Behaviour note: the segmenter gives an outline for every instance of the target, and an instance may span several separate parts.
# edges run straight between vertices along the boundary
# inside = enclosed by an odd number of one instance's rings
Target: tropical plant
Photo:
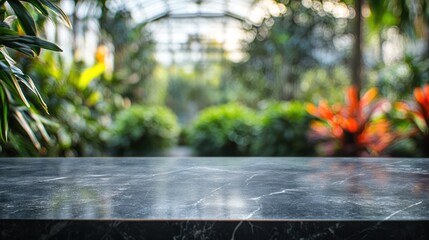
[[[120,111],[115,118],[111,132],[111,137],[110,142],[113,149],[113,154],[122,156],[127,155],[141,155],[154,154],[157,150],[161,150],[174,145],[177,141],[179,133],[179,128],[176,117],[170,109],[162,106],[154,106],[134,105],[127,109]]]
[[[250,147],[255,138],[256,127],[258,123],[258,119],[256,113],[252,110],[246,107],[236,103],[230,103],[225,105],[215,106],[203,110],[197,118],[191,127],[189,135],[189,141],[196,154],[210,156],[241,156],[250,155]]]
[[[308,137],[314,141],[319,142],[318,150],[322,155],[345,156],[357,156],[380,155],[392,143],[395,138],[394,134],[390,130],[390,122],[382,115],[390,104],[386,101],[375,101],[378,91],[374,88],[369,89],[359,100],[359,94],[357,88],[352,86],[347,91],[346,105],[336,104],[329,106],[325,100],[319,102],[318,108],[311,103],[307,105],[307,112],[320,119],[310,122],[311,129]]]
[[[47,130],[52,140],[52,144],[46,146],[49,156],[97,156],[102,155],[106,145],[104,141],[105,132],[108,126],[111,122],[111,112],[123,107],[123,102],[122,97],[112,91],[111,82],[103,79],[104,72],[103,57],[102,52],[97,51],[95,64],[88,67],[82,62],[78,61],[74,61],[70,64],[65,64],[61,57],[53,54],[49,52],[42,55],[39,60],[30,63],[28,73],[34,79],[38,79],[38,86],[44,99],[45,98],[51,114],[50,119],[55,125],[47,125]]]
[[[257,137],[252,147],[252,155],[265,156],[310,156],[315,153],[313,145],[308,144],[307,135],[309,123],[312,118],[305,110],[305,105],[299,102],[273,102],[265,109],[263,111],[260,125],[257,132]]]
[[[0,96],[1,100],[0,121],[0,137],[2,142],[6,142],[8,139],[9,128],[18,134],[20,130],[26,134],[36,148],[41,150],[41,145],[35,133],[34,129],[38,129],[42,136],[47,140],[49,140],[43,125],[43,118],[39,115],[39,111],[35,106],[36,102],[48,113],[48,109],[33,81],[27,74],[22,71],[19,65],[14,59],[12,54],[20,54],[25,57],[32,58],[39,55],[42,49],[57,51],[62,51],[59,47],[52,43],[39,38],[34,18],[30,12],[31,7],[46,17],[50,17],[52,13],[59,17],[67,26],[71,27],[70,21],[64,12],[49,0],[0,0],[0,7]],[[29,95],[36,95],[38,101],[29,101]],[[17,19],[19,24],[14,24]],[[13,10],[14,16],[9,10]]]
[[[422,152],[423,156],[428,157],[429,155],[429,84],[425,84],[423,87],[414,89],[414,94],[415,102],[398,102],[395,107],[400,111],[404,113],[405,117],[412,124],[407,134],[409,136],[414,139],[418,149]]]

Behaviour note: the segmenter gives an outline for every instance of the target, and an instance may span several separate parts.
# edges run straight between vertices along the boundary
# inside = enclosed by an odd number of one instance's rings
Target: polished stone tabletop
[[[244,220],[297,220],[429,220],[429,159],[339,158],[262,158],[76,158],[0,159],[0,219],[155,219],[215,220],[219,219]]]

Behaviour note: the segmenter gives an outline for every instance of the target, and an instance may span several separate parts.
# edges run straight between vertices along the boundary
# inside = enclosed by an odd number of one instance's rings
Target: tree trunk
[[[72,53],[74,57],[78,48],[77,38],[78,34],[78,26],[77,9],[77,5],[79,1],[80,0],[74,0],[74,4],[71,20],[73,26],[72,31],[73,36],[72,37]]]
[[[363,1],[365,0],[355,0],[355,10],[356,14],[355,19],[355,39],[353,51],[352,79],[352,84],[357,87],[358,91],[359,93],[361,89],[363,84],[363,63],[362,54],[363,50],[362,31],[362,11]]]

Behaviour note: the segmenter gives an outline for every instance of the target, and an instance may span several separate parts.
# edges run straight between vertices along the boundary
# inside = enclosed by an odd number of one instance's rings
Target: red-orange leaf
[[[426,101],[424,100],[426,100],[424,96],[424,94],[421,88],[417,88],[415,89],[414,90],[414,95],[416,100],[421,106],[425,106],[426,105]]]
[[[336,104],[329,106],[326,101],[321,101],[317,107],[311,104],[307,105],[307,111],[321,120],[312,123],[311,126],[313,139],[324,140],[323,144],[329,143],[329,146],[336,146],[331,149],[323,149],[326,154],[337,154],[351,156],[361,156],[367,154],[378,154],[388,146],[393,140],[390,131],[390,125],[388,121],[375,121],[372,117],[376,110],[380,108],[382,102],[373,102],[377,96],[378,92],[375,88],[369,89],[359,101],[357,88],[353,86],[347,89],[346,94],[346,105]],[[406,111],[410,108],[405,104],[398,104],[398,108]]]
[[[423,88],[423,90],[426,100],[427,103],[429,103],[429,84],[425,84]]]
[[[318,110],[316,106],[314,104],[308,103],[306,106],[306,111],[310,114],[314,116],[318,117]]]
[[[377,96],[378,92],[376,88],[371,88],[362,96],[360,104],[362,108],[363,107],[364,107],[371,103],[375,98]]]
[[[324,119],[331,119],[334,115],[332,111],[330,109],[326,102],[327,101],[321,101],[319,104],[319,113],[321,118]]]
[[[395,103],[394,107],[398,110],[402,112],[406,112],[411,111],[410,107],[408,106],[409,105],[403,102],[398,102],[396,103]]]
[[[359,105],[358,102],[358,95],[357,88],[354,86],[353,86],[349,88],[347,92],[347,97],[349,105],[349,115],[351,116],[355,115],[357,110],[358,110]]]
[[[348,119],[347,123],[347,127],[346,127],[348,131],[354,133],[355,131],[356,133],[359,127],[357,121],[355,119],[351,118],[352,119]]]

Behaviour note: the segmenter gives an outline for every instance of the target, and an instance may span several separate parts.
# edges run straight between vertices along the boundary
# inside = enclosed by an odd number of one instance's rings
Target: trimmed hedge
[[[253,139],[254,140],[256,127],[258,122],[258,117],[254,111],[244,106],[232,103],[208,108],[202,111],[191,127],[189,134],[189,142],[197,155],[208,156],[243,156],[250,155],[250,150]]]
[[[257,134],[257,139],[252,147],[252,154],[258,156],[311,156],[315,154],[315,148],[307,141],[307,134],[309,127],[309,123],[312,118],[311,116],[307,114],[304,104],[299,102],[272,102],[267,108],[263,110],[261,122]]]
[[[307,135],[309,123],[312,117],[307,114],[304,104],[297,102],[272,102],[270,105],[260,112],[261,117],[254,111],[246,107],[233,103],[209,108],[202,111],[199,116],[190,129],[189,142],[197,155],[208,156],[311,156],[315,154],[315,149],[307,140]]]
[[[111,133],[111,143],[115,155],[126,156],[150,154],[169,147],[176,144],[179,133],[179,128],[176,117],[170,109],[162,106],[153,106],[135,105],[118,113]]]

